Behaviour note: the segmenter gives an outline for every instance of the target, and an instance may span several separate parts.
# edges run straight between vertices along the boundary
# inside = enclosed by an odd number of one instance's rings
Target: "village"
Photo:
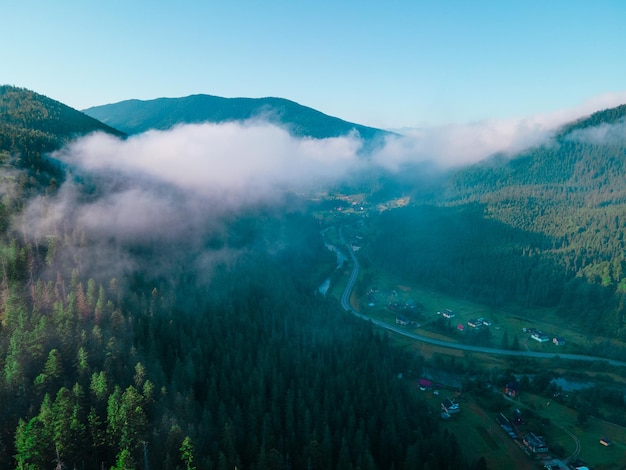
[[[462,437],[463,450],[475,458],[485,457],[490,468],[536,468],[582,470],[591,468],[618,469],[624,460],[623,450],[626,433],[614,425],[591,418],[589,426],[577,423],[576,412],[562,395],[547,399],[536,388],[527,391],[527,384],[536,382],[544,377],[535,378],[524,363],[531,364],[531,360],[514,361],[504,356],[499,358],[430,345],[419,341],[410,346],[426,359],[420,376],[415,378],[417,388],[447,431]],[[522,315],[507,314],[409,285],[392,275],[374,271],[363,274],[358,295],[352,297],[351,303],[359,314],[414,336],[431,338],[449,344],[479,348],[561,354],[578,353],[582,337],[567,328],[561,328],[555,323],[533,320]],[[352,230],[344,230],[345,244],[358,253],[367,240],[362,231],[362,224],[354,224]],[[525,368],[525,374],[510,374],[511,380],[497,383],[488,378],[513,366]],[[335,241],[342,241],[340,235]]]
[[[520,451],[508,454],[523,467],[513,466],[510,468],[542,468],[550,470],[588,470],[592,468],[580,458],[581,444],[577,437],[568,431],[567,435],[574,442],[574,451],[567,456],[562,455],[563,450],[561,444],[554,444],[558,451],[552,453],[549,440],[541,434],[541,429],[549,425],[549,419],[527,407],[520,400],[520,382],[513,380],[506,383],[503,388],[491,387],[491,393],[510,402],[508,410],[482,415],[493,424],[482,422],[483,426],[475,428],[483,439],[491,443],[492,447],[498,447],[496,432],[502,438],[506,439]],[[461,389],[457,389],[424,376],[416,380],[419,390],[426,393],[428,403],[439,407],[438,412],[441,419],[454,431],[454,421],[463,421],[463,403],[468,405],[469,413],[473,415],[477,413],[476,407]],[[599,437],[597,445],[601,447],[611,447],[613,443],[609,438]],[[477,416],[471,416],[467,420],[472,420]]]
[[[474,403],[464,412],[465,407],[471,399],[469,393],[465,393],[461,379],[450,383],[450,374],[442,380],[442,372],[432,371],[416,380],[419,390],[425,393],[430,403],[450,430],[455,431],[455,424],[464,420],[475,421],[478,415],[486,414],[485,418],[494,424],[479,427],[479,435],[494,448],[499,447],[494,438],[496,433],[513,444],[508,456],[522,465],[514,468],[543,468],[553,470],[584,470],[595,468],[580,457],[581,443],[576,434],[557,422],[552,422],[549,416],[559,398],[560,393],[555,393],[554,401],[549,399],[542,403],[544,413],[533,404],[534,410],[524,404],[522,384],[529,380],[512,378],[502,386],[488,385],[493,402],[503,399],[509,404],[504,410],[491,413],[479,410]],[[453,326],[442,330],[452,341],[465,342],[473,335],[493,338],[494,333],[502,335],[501,326],[490,319],[464,314],[460,315],[451,308],[442,308],[432,317],[424,313],[424,306],[414,299],[406,299],[395,289],[381,292],[379,288],[371,288],[365,293],[369,308],[373,308],[386,296],[389,300],[384,309],[393,314],[395,324],[404,328],[436,333],[444,322]],[[524,326],[519,329],[521,341],[528,347],[535,343],[537,348],[547,344],[552,348],[562,347],[567,344],[564,336],[550,334],[539,328]],[[598,434],[594,445],[599,448],[610,448],[613,444],[611,438]],[[551,433],[560,435],[553,444],[545,434],[546,429],[552,429]],[[542,400],[532,393],[534,401]],[[471,414],[472,418],[465,418],[467,413]],[[565,454],[565,448],[572,449]]]

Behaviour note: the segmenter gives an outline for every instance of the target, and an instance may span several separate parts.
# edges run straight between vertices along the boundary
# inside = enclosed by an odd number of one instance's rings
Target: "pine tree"
[[[181,455],[181,459],[185,466],[185,470],[196,470],[196,468],[193,464],[194,460],[194,451],[192,443],[190,437],[186,436],[182,443],[180,449]]]
[[[127,449],[124,449],[119,452],[116,462],[115,466],[110,469],[112,470],[136,470],[136,463],[132,456],[131,452]]]

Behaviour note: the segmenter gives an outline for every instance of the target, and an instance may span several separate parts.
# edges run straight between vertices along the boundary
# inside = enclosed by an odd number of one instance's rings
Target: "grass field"
[[[366,314],[389,323],[395,324],[396,314],[386,307],[391,302],[414,302],[422,307],[422,314],[418,321],[420,326],[414,329],[415,333],[456,342],[464,339],[455,329],[459,323],[465,326],[465,335],[473,333],[467,327],[467,320],[481,317],[492,322],[489,332],[488,347],[503,348],[505,335],[508,339],[507,343],[510,348],[517,336],[519,348],[525,350],[558,353],[587,354],[594,343],[609,342],[608,338],[588,336],[583,330],[579,330],[568,321],[561,319],[550,310],[521,311],[514,309],[494,308],[450,296],[414,285],[391,274],[372,269],[363,269],[358,281],[356,292],[362,295],[353,295],[353,303],[357,309]],[[544,332],[552,338],[558,336],[566,339],[566,345],[558,346],[550,342],[540,343],[530,338],[529,334],[522,332],[525,327],[531,327]],[[435,331],[434,324],[439,317],[436,312],[451,308],[457,316],[449,321],[453,330],[443,335],[441,331]],[[375,305],[370,307],[370,300],[362,294],[373,288],[377,289]],[[626,384],[626,369],[620,375]]]
[[[565,431],[559,432],[559,426],[577,437],[580,442],[580,458],[588,462],[593,469],[621,469],[626,467],[626,428],[591,417],[583,428],[577,425],[577,412],[551,400],[549,405],[545,398],[528,394],[522,394],[522,403],[533,407],[537,413],[550,419],[552,425],[550,436],[552,441],[561,444],[568,453],[573,451],[573,440]],[[609,438],[614,443],[609,447],[602,446],[600,439],[604,437]]]
[[[441,423],[442,428],[447,430],[455,435],[467,460],[473,462],[484,456],[489,469],[500,469],[523,470],[536,468],[534,464],[514,442],[509,436],[502,432],[494,418],[482,410],[475,402],[470,395],[464,400],[459,400],[461,411],[450,419]],[[416,392],[422,393],[425,399],[434,410],[438,412],[441,401],[446,395],[435,396],[430,392]]]
[[[371,269],[362,271],[356,291],[362,296],[353,294],[353,305],[367,315],[394,324],[397,315],[386,307],[391,302],[407,303],[414,302],[422,307],[418,328],[409,328],[420,334],[455,341],[463,340],[455,330],[445,334],[435,330],[432,325],[439,317],[436,312],[448,308],[457,313],[451,324],[465,323],[472,318],[482,317],[491,321],[489,346],[501,348],[506,331],[510,345],[516,335],[521,349],[541,351],[584,354],[594,341],[606,341],[606,338],[591,338],[558,318],[551,311],[531,312],[491,308],[415,286],[390,274]],[[585,427],[578,426],[576,411],[555,402],[548,403],[544,397],[523,393],[519,406],[527,406],[551,423],[542,431],[550,446],[561,450],[563,459],[576,454],[594,469],[626,469],[626,429],[590,416]],[[442,426],[455,434],[468,460],[473,461],[483,456],[491,469],[524,469],[537,468],[538,462],[531,460],[509,436],[501,430],[495,420],[495,413],[486,413],[469,394],[466,401],[461,404],[462,412],[443,422]],[[503,370],[512,366],[506,356],[497,357],[486,354],[470,353],[421,343],[398,336],[398,344],[418,351],[428,361],[439,355],[456,358],[457,363],[471,363],[474,367]],[[582,374],[593,379],[595,371],[572,370],[571,365],[563,364],[553,359],[533,362],[539,370]],[[532,327],[553,335],[565,337],[568,343],[564,346],[557,346],[551,343],[539,344],[522,331],[526,327]],[[421,393],[437,413],[443,397],[419,391],[415,393]],[[626,383],[626,371],[617,369],[612,372],[602,372],[616,382]],[[362,294],[376,288],[376,302]],[[603,436],[612,440],[612,446],[606,447],[599,443]],[[338,285],[334,295],[338,294],[343,285]],[[577,439],[580,445],[578,452]]]
[[[562,449],[562,458],[570,457],[577,449],[576,438],[580,444],[578,457],[584,461],[593,469],[614,470],[626,468],[626,429],[591,417],[584,429],[576,425],[576,412],[553,401],[549,406],[545,398],[529,394],[523,394],[520,401],[512,406],[520,408],[523,414],[525,409],[531,408],[534,413],[550,420],[548,425],[540,431],[550,447]],[[461,412],[442,422],[442,427],[455,435],[468,461],[474,461],[483,456],[487,462],[489,469],[531,469],[539,467],[539,462],[530,458],[499,426],[496,420],[497,413],[487,412],[481,408],[471,394],[464,394],[464,398],[459,400]],[[438,412],[440,404],[445,395],[436,396],[430,391],[421,392],[416,387],[416,393],[420,393],[435,412]],[[603,437],[609,437],[613,443],[610,447],[602,446],[599,441]]]

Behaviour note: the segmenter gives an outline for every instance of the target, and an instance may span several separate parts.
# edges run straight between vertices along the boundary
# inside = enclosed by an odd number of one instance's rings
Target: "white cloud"
[[[402,135],[388,138],[385,145],[375,156],[375,161],[382,166],[393,170],[399,168],[402,164],[431,161],[444,168],[475,163],[489,156],[500,152],[512,155],[525,149],[546,142],[552,131],[532,119],[526,120],[509,120],[491,121],[462,125],[448,125],[429,128],[408,130]]]
[[[512,156],[524,149],[547,142],[560,125],[599,109],[597,100],[578,109],[524,118],[408,130],[402,135],[391,136],[370,155],[363,155],[362,141],[355,135],[320,140],[294,137],[279,127],[259,121],[245,123],[183,125],[167,131],[152,131],[123,140],[106,134],[97,133],[76,140],[54,155],[76,172],[77,178],[69,177],[56,194],[32,200],[24,211],[18,229],[24,234],[40,240],[49,235],[65,238],[64,252],[57,257],[60,262],[70,263],[79,249],[86,269],[105,278],[132,271],[142,257],[132,257],[124,244],[144,243],[152,248],[160,246],[177,247],[175,253],[188,253],[190,247],[204,254],[195,259],[199,272],[210,273],[213,266],[234,260],[244,248],[228,247],[227,237],[213,249],[204,250],[207,240],[220,240],[225,215],[259,204],[270,204],[283,200],[286,190],[304,192],[339,182],[367,166],[402,171],[405,164],[431,162],[442,168],[471,164],[501,151]],[[575,138],[605,141],[625,133],[624,124],[584,130]],[[87,248],[77,241],[83,231],[92,243]],[[168,265],[150,267],[151,273],[167,272]],[[0,189],[11,187],[9,174],[5,183],[0,182]],[[81,187],[86,180],[89,189],[86,193]],[[616,97],[607,97],[603,104]]]
[[[497,153],[501,153],[512,156],[529,148],[548,143],[556,130],[565,124],[598,111],[626,103],[626,92],[606,94],[592,98],[577,106],[548,113],[543,113],[527,117],[484,121],[466,124],[454,124],[414,129],[403,129],[401,136],[388,138],[385,145],[375,156],[375,162],[389,169],[399,169],[404,163],[431,161],[445,168],[475,163]]]
[[[123,140],[103,133],[95,133],[72,142],[53,156],[69,164],[77,175],[76,182],[70,177],[55,196],[31,201],[24,214],[21,230],[38,239],[56,231],[64,224],[84,230],[93,238],[126,242],[157,240],[181,241],[199,243],[206,234],[220,229],[222,216],[251,206],[282,201],[286,190],[302,192],[343,177],[361,164],[358,154],[362,142],[355,135],[321,140],[291,137],[285,130],[263,122],[250,122],[245,124],[197,124],[180,126],[167,131],[152,131]],[[79,187],[85,180],[96,185],[93,194],[85,195]]]
[[[583,116],[589,115],[597,111],[615,107],[626,103],[626,91],[625,91],[607,93],[593,97],[585,101],[580,105],[570,109],[558,112],[552,114],[558,115],[562,124],[568,122],[572,121]]]
[[[613,124],[602,124],[598,126],[582,129],[578,129],[571,132],[568,136],[569,139],[584,143],[596,144],[619,145],[624,145],[626,142],[626,121],[623,119]]]
[[[88,230],[125,239],[136,237],[175,237],[182,233],[192,233],[202,225],[209,225],[227,212],[256,204],[280,200],[286,189],[302,192],[336,182],[369,164],[396,171],[411,163],[432,162],[442,168],[472,164],[498,152],[513,156],[527,148],[548,142],[556,129],[565,123],[626,98],[618,93],[593,99],[573,109],[518,119],[496,120],[409,130],[402,135],[391,136],[367,158],[360,154],[362,142],[355,135],[320,140],[294,137],[283,129],[259,120],[243,123],[181,125],[167,131],[152,131],[123,140],[106,134],[96,133],[75,141],[57,153],[56,157],[96,178],[97,184],[109,186],[89,201],[78,203],[77,193],[68,182],[53,202],[29,206],[26,219],[36,221],[31,226],[43,234],[47,227],[71,216]],[[623,134],[623,130],[600,128],[586,131],[585,138],[603,139]]]
[[[143,174],[201,195],[225,194],[237,198],[255,198],[265,196],[276,187],[300,188],[320,180],[328,180],[341,175],[358,162],[357,153],[361,143],[356,137],[352,136],[319,140],[294,138],[281,128],[265,123],[256,122],[243,125],[234,123],[222,124],[197,124],[180,126],[168,131],[151,131],[123,140],[104,134],[94,134],[75,142],[61,152],[58,157],[91,171],[112,169],[130,174]]]
[[[293,137],[283,129],[260,120],[254,120],[246,123],[206,124],[182,125],[167,131],[151,131],[123,140],[104,134],[94,134],[78,140],[60,152],[59,157],[92,171],[108,169],[150,176],[164,182],[205,195],[221,194],[225,200],[242,201],[267,196],[276,188],[306,189],[309,185],[338,178],[364,164],[357,154],[362,142],[355,136],[319,140]],[[405,163],[432,161],[443,168],[474,163],[496,153],[514,154],[549,141],[555,130],[564,124],[602,109],[626,102],[626,91],[597,96],[571,108],[524,117],[403,130],[401,135],[387,138],[384,146],[375,152],[371,161],[388,169],[397,169]]]
[[[64,236],[70,231],[85,231],[91,243],[89,247],[66,246],[67,254],[64,259],[72,259],[72,251],[82,250],[93,271],[105,274],[132,269],[136,260],[128,256],[120,244],[142,242],[177,246],[202,247],[214,233],[219,239],[224,215],[258,204],[269,204],[283,200],[285,189],[303,192],[336,183],[367,166],[403,171],[406,164],[431,162],[442,168],[474,163],[496,153],[515,154],[527,148],[549,142],[553,132],[565,123],[599,109],[597,99],[593,105],[586,104],[578,109],[523,118],[416,129],[389,138],[370,155],[363,155],[362,142],[355,135],[321,140],[293,137],[281,128],[259,121],[242,124],[199,124],[179,126],[168,131],[152,131],[123,140],[100,132],[76,140],[54,155],[75,170],[79,177],[68,179],[54,196],[34,199],[23,212],[18,229],[24,234],[40,239],[49,235]],[[605,142],[609,139],[625,139],[626,124],[603,126],[579,132],[574,138]],[[238,250],[228,246],[224,245],[196,259],[208,273],[213,263],[223,263],[237,256]],[[95,183],[95,191],[86,195],[79,187],[85,181]]]

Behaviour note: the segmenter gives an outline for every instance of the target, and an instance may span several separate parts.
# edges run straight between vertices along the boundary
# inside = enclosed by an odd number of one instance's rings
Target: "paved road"
[[[626,367],[626,362],[592,356],[573,354],[563,354],[542,352],[524,351],[482,347],[449,342],[428,337],[413,333],[406,330],[376,319],[370,317],[359,312],[351,307],[350,298],[359,273],[360,266],[351,246],[344,241],[342,230],[339,228],[339,234],[343,245],[347,247],[348,252],[353,263],[353,268],[341,298],[341,304],[345,310],[364,320],[370,321],[377,326],[407,337],[423,342],[447,348],[468,351],[477,352],[495,355],[518,356],[538,358],[559,358],[568,360],[585,361],[591,362],[600,361],[604,361],[611,365],[615,366]]]

